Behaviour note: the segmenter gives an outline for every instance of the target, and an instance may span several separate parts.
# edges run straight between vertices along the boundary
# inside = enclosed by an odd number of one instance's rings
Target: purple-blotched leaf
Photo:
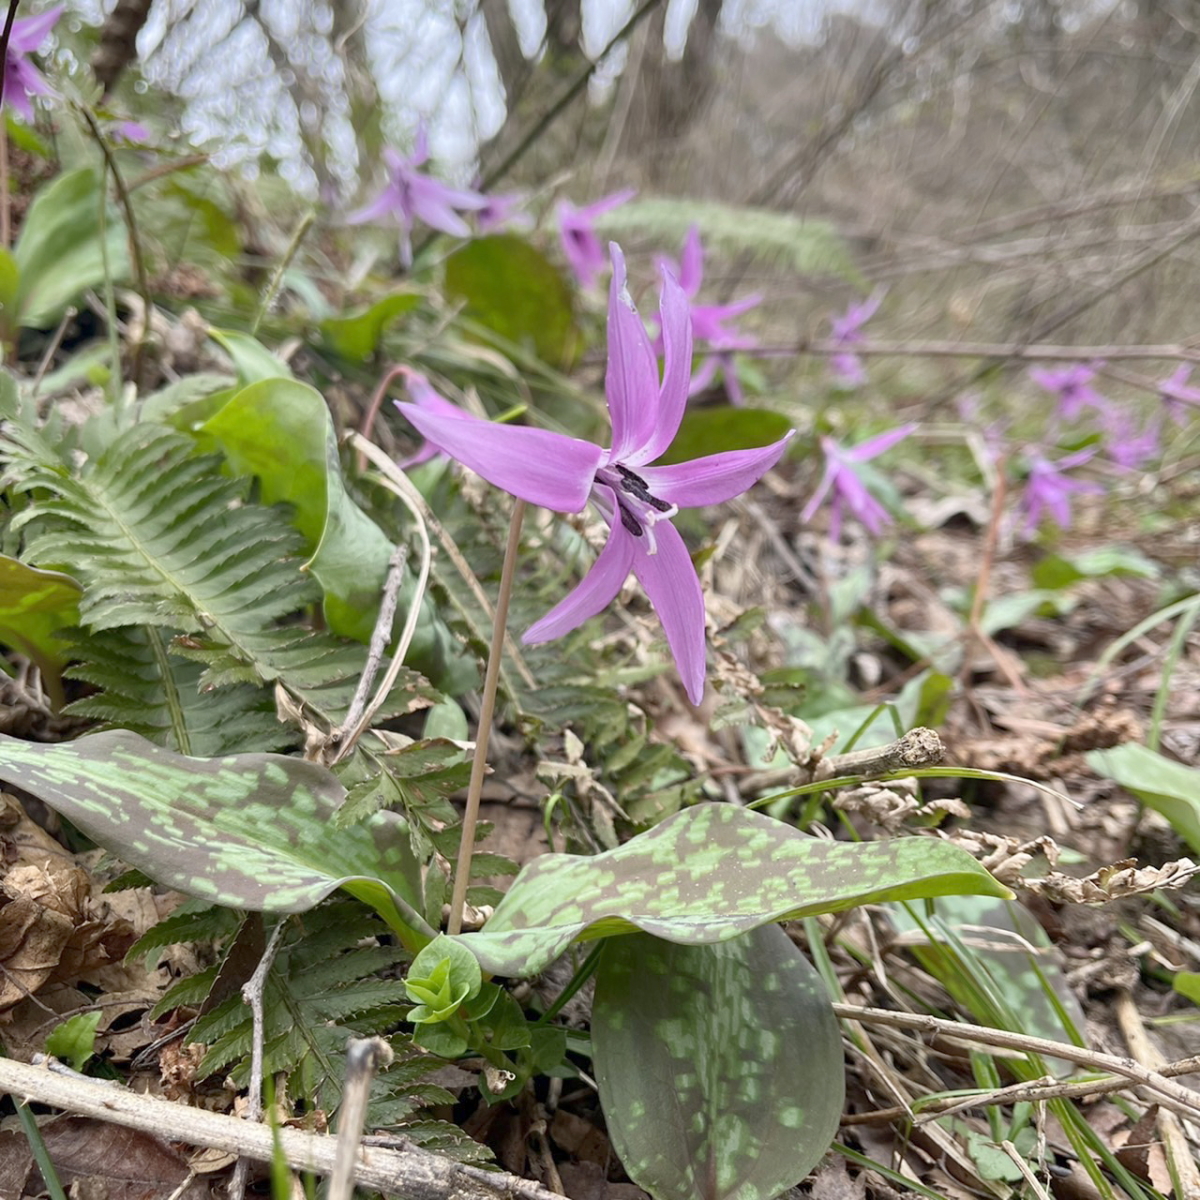
[[[839,1029],[821,978],[781,929],[767,925],[712,946],[679,946],[643,934],[612,940],[605,947],[598,969],[591,1031],[594,1063],[610,1138],[629,1176],[659,1200],[769,1200],[802,1179],[823,1155],[837,1129],[844,1099],[844,1072]]]
[[[346,794],[331,772],[319,765],[275,754],[244,754],[212,759],[192,758],[163,749],[128,731],[117,730],[49,746],[0,735],[0,780],[20,786],[69,819],[92,840],[161,883],[215,904],[281,913],[306,911],[341,886],[375,909],[404,937],[419,930],[421,943],[433,934],[415,911],[419,873],[402,820],[388,813],[348,828],[333,828],[332,819]]]
[[[37,665],[49,690],[54,694],[56,703],[61,703],[60,672],[66,661],[65,646],[55,636],[58,630],[78,626],[80,586],[71,576],[33,567],[7,556],[0,555],[0,640],[26,656]]]
[[[814,838],[769,817],[730,805],[707,803],[683,810],[618,848],[592,857],[546,854],[524,867],[482,932],[460,935],[487,971],[512,977],[537,974],[575,940],[590,940],[640,930],[675,943],[694,945],[723,942],[764,924],[876,902],[953,894],[1012,895],[963,849],[929,837],[902,838],[885,843],[842,843]]]

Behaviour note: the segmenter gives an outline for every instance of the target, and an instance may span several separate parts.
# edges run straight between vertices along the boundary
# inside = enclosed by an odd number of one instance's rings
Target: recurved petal
[[[469,238],[471,233],[470,227],[438,191],[417,186],[415,182],[410,191],[414,215],[430,227],[459,238]],[[431,183],[435,181],[422,181],[422,183]]]
[[[21,53],[28,53],[38,49],[63,12],[63,5],[59,4],[38,15],[14,21],[9,40],[9,49]]]
[[[663,270],[660,302],[660,321],[664,351],[663,376],[656,407],[656,416],[647,436],[634,447],[625,461],[635,466],[653,462],[668,448],[677,433],[688,400],[691,377],[693,343],[692,324],[688,299],[680,285],[668,271]],[[656,363],[653,371],[657,375]]]
[[[640,553],[641,540],[634,549],[633,569],[659,617],[687,695],[693,705],[698,705],[703,697],[706,670],[705,655],[705,610],[702,589],[689,554],[681,537],[669,521],[660,521],[655,525],[656,554]]]
[[[678,464],[639,468],[639,473],[647,484],[651,494],[680,508],[722,503],[744,492],[778,461],[795,431],[789,431],[782,439],[770,445],[743,450],[728,451]]]
[[[608,313],[608,361],[606,379],[606,391],[612,426],[611,460],[621,462],[650,461],[641,454],[654,436],[659,417],[659,386],[657,362],[650,339],[626,286],[625,262],[619,246],[615,242],[609,244],[613,270]],[[686,376],[683,389],[686,402]]]
[[[345,220],[350,224],[356,224],[376,222],[389,217],[403,222],[407,219],[402,193],[394,183],[389,183],[376,198],[362,207],[347,214]]]
[[[632,568],[636,547],[635,538],[618,522],[611,528],[608,541],[587,575],[568,595],[524,633],[522,640],[528,644],[536,644],[560,637],[602,611],[616,596]]]
[[[698,226],[693,224],[689,229],[682,247],[678,276],[679,284],[689,298],[694,298],[701,289],[703,278],[703,250]]]
[[[906,424],[871,438],[842,452],[847,459],[858,462],[865,462],[881,454],[916,430],[918,426],[915,422]]]
[[[486,421],[464,413],[459,417],[431,411],[410,402],[400,402],[396,405],[426,439],[497,487],[529,502],[562,512],[577,512],[584,508],[603,453],[599,446],[551,431]]]

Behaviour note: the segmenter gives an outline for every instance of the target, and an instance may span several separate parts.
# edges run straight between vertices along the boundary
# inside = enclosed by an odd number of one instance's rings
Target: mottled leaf
[[[59,675],[67,659],[67,647],[55,636],[59,631],[77,626],[79,619],[80,586],[71,576],[30,566],[8,556],[0,555],[0,640],[26,656],[37,665],[49,687],[60,695]]]
[[[588,940],[641,930],[671,942],[693,945],[722,942],[759,926],[784,919],[844,910],[864,903],[961,893],[1007,896],[1011,893],[959,847],[931,838],[904,838],[885,843],[843,843],[814,838],[770,817],[729,805],[707,803],[683,810],[616,849],[591,857],[562,854],[542,855],[524,868],[482,932],[460,935],[490,972],[505,975],[536,975],[575,939]]]
[[[768,924],[718,945],[681,947],[643,934],[614,940],[605,946],[597,974],[591,1031],[594,1063],[609,1134],[629,1177],[659,1200],[769,1200],[802,1179],[824,1154],[838,1126],[844,1099],[844,1072],[839,1029],[821,978],[781,929]]]
[[[316,764],[273,754],[243,754],[214,759],[190,758],[158,747],[131,732],[119,730],[87,736],[70,743],[43,745],[0,735],[0,780],[22,787],[75,824],[89,838],[164,885],[221,905],[274,912],[304,912],[341,886],[377,910],[395,929],[421,929],[423,922],[412,909],[419,875],[403,822],[388,813],[354,827],[333,829],[331,819],[346,794],[332,774]]]
[[[569,365],[578,345],[570,290],[558,269],[538,250],[520,237],[504,234],[472,240],[448,257],[445,268],[445,290],[448,298],[465,301],[464,315],[516,344],[531,346],[543,361],[560,368]]]
[[[1092,751],[1086,755],[1088,765],[1099,775],[1114,780],[1149,807],[1160,813],[1193,850],[1200,851],[1200,770],[1171,760],[1140,744],[1127,743],[1110,749]]]

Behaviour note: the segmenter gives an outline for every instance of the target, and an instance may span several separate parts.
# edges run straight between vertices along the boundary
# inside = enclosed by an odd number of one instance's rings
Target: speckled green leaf
[[[1092,751],[1086,755],[1088,764],[1097,774],[1114,780],[1148,806],[1161,814],[1194,851],[1200,851],[1200,770],[1166,758],[1145,746],[1133,742],[1107,749]]]
[[[59,631],[78,625],[81,587],[72,577],[57,572],[40,569],[0,554],[0,640],[36,663],[50,689],[61,697],[60,673],[67,660],[67,646],[55,636]]]
[[[951,894],[1011,895],[964,850],[933,838],[903,838],[884,843],[842,843],[811,837],[769,817],[734,806],[708,803],[685,809],[614,850],[591,857],[545,854],[524,867],[482,932],[462,935],[485,969],[501,975],[535,975],[576,939],[588,940],[641,930],[672,942],[694,945],[721,942],[764,924],[807,915],[844,910],[865,903]]]
[[[274,912],[304,912],[341,886],[378,910],[395,928],[424,926],[412,909],[418,872],[402,821],[386,813],[360,825],[334,830],[330,821],[346,792],[328,770],[315,764],[275,754],[244,754],[212,759],[191,758],[161,748],[128,731],[117,730],[54,745],[34,744],[0,734],[0,780],[23,788],[74,823],[91,839],[159,882],[183,892],[221,905]]]
[[[840,1033],[824,985],[806,959],[779,928],[768,924],[716,946],[680,946],[644,935],[612,940],[604,949],[597,975],[591,1033],[594,1063],[609,1134],[629,1177],[659,1200],[769,1200],[802,1179],[824,1154],[837,1128],[845,1097]]]

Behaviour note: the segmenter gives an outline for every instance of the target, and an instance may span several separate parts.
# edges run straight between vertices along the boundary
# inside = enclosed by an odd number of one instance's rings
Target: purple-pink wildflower
[[[1029,373],[1031,379],[1039,386],[1056,395],[1058,416],[1063,420],[1074,420],[1087,406],[1103,410],[1107,407],[1107,399],[1090,385],[1096,374],[1096,369],[1080,364],[1075,364],[1066,368],[1054,369],[1034,368]]]
[[[830,537],[835,541],[839,539],[844,512],[854,517],[874,536],[878,536],[885,525],[892,523],[891,514],[870,492],[855,467],[876,457],[912,433],[918,427],[913,423],[909,423],[845,449],[832,437],[822,436],[821,445],[825,458],[825,470],[818,488],[801,513],[801,520],[809,522],[827,496],[831,497]]]
[[[532,217],[524,208],[527,202],[527,195],[518,192],[485,196],[486,205],[478,210],[476,218],[479,231],[484,234],[495,232],[502,229],[528,230],[533,228],[534,222]]]
[[[636,190],[628,188],[604,197],[588,205],[577,207],[569,201],[561,199],[556,209],[562,248],[568,263],[582,288],[589,289],[594,285],[605,264],[604,251],[593,224],[599,217],[629,201],[636,195]]]
[[[1191,364],[1183,363],[1166,379],[1162,380],[1158,385],[1158,390],[1164,401],[1169,416],[1174,423],[1182,424],[1186,418],[1186,405],[1200,406],[1200,388],[1189,386],[1188,381],[1193,368]]]
[[[879,309],[887,289],[877,288],[864,302],[851,304],[843,315],[833,318],[831,322],[831,338],[837,350],[829,359],[830,369],[840,382],[847,387],[857,387],[867,382],[867,373],[860,357],[854,351],[854,347],[863,343],[862,327]]]
[[[345,218],[353,225],[388,218],[395,220],[400,228],[400,258],[405,269],[412,265],[412,230],[417,219],[437,230],[462,238],[470,237],[471,230],[457,211],[478,211],[487,207],[489,199],[474,190],[455,188],[418,171],[429,159],[426,131],[422,125],[418,130],[412,155],[407,157],[390,148],[385,148],[383,156],[391,178],[377,199]]]
[[[1035,450],[1028,455],[1029,473],[1019,507],[1025,518],[1023,536],[1028,539],[1033,536],[1045,513],[1049,514],[1062,529],[1069,527],[1071,520],[1071,494],[1102,494],[1104,489],[1096,482],[1074,479],[1067,476],[1066,472],[1087,463],[1095,454],[1094,448],[1087,448],[1052,462]]]
[[[464,413],[460,407],[441,396],[429,382],[425,375],[411,368],[402,368],[406,389],[411,397],[410,403],[426,411],[452,417],[459,417]],[[426,438],[413,454],[397,462],[397,466],[406,470],[447,453],[431,439]]]
[[[30,97],[35,95],[52,96],[56,94],[36,67],[29,61],[28,56],[40,46],[63,12],[63,5],[57,5],[40,14],[13,21],[6,56],[3,89],[0,93],[0,105],[7,102],[27,120],[32,120],[33,112]]]
[[[719,371],[723,376],[727,393],[732,403],[741,405],[743,397],[733,358],[734,351],[754,348],[758,343],[754,335],[732,328],[727,324],[761,303],[761,297],[755,294],[725,305],[691,305],[693,337],[696,343],[702,343],[707,353],[705,358],[693,376],[689,388],[689,395],[693,396],[704,390],[713,380]],[[663,257],[658,260],[660,266],[675,275],[689,301],[694,301],[702,287],[704,254],[698,227],[693,224],[686,235],[678,266]]]
[[[1151,419],[1139,433],[1133,419],[1115,405],[1111,405],[1103,412],[1102,423],[1105,433],[1105,450],[1111,461],[1123,470],[1136,470],[1160,454],[1160,420]]]
[[[705,608],[701,587],[684,541],[670,520],[680,508],[720,503],[742,493],[778,461],[793,433],[766,447],[723,452],[684,463],[651,466],[673,441],[687,404],[693,339],[687,299],[676,280],[664,271],[659,301],[665,354],[661,379],[652,343],[626,287],[625,263],[618,245],[610,244],[612,270],[608,314],[608,357],[606,392],[612,427],[612,445],[606,448],[552,431],[487,422],[461,411],[453,416],[404,402],[398,407],[426,438],[494,485],[525,500],[561,512],[580,512],[590,501],[609,526],[607,542],[589,572],[575,589],[523,634],[525,643],[541,643],[562,636],[600,612],[616,597],[631,571],[641,583],[658,615],[689,699],[697,705],[703,696],[705,676]]]

